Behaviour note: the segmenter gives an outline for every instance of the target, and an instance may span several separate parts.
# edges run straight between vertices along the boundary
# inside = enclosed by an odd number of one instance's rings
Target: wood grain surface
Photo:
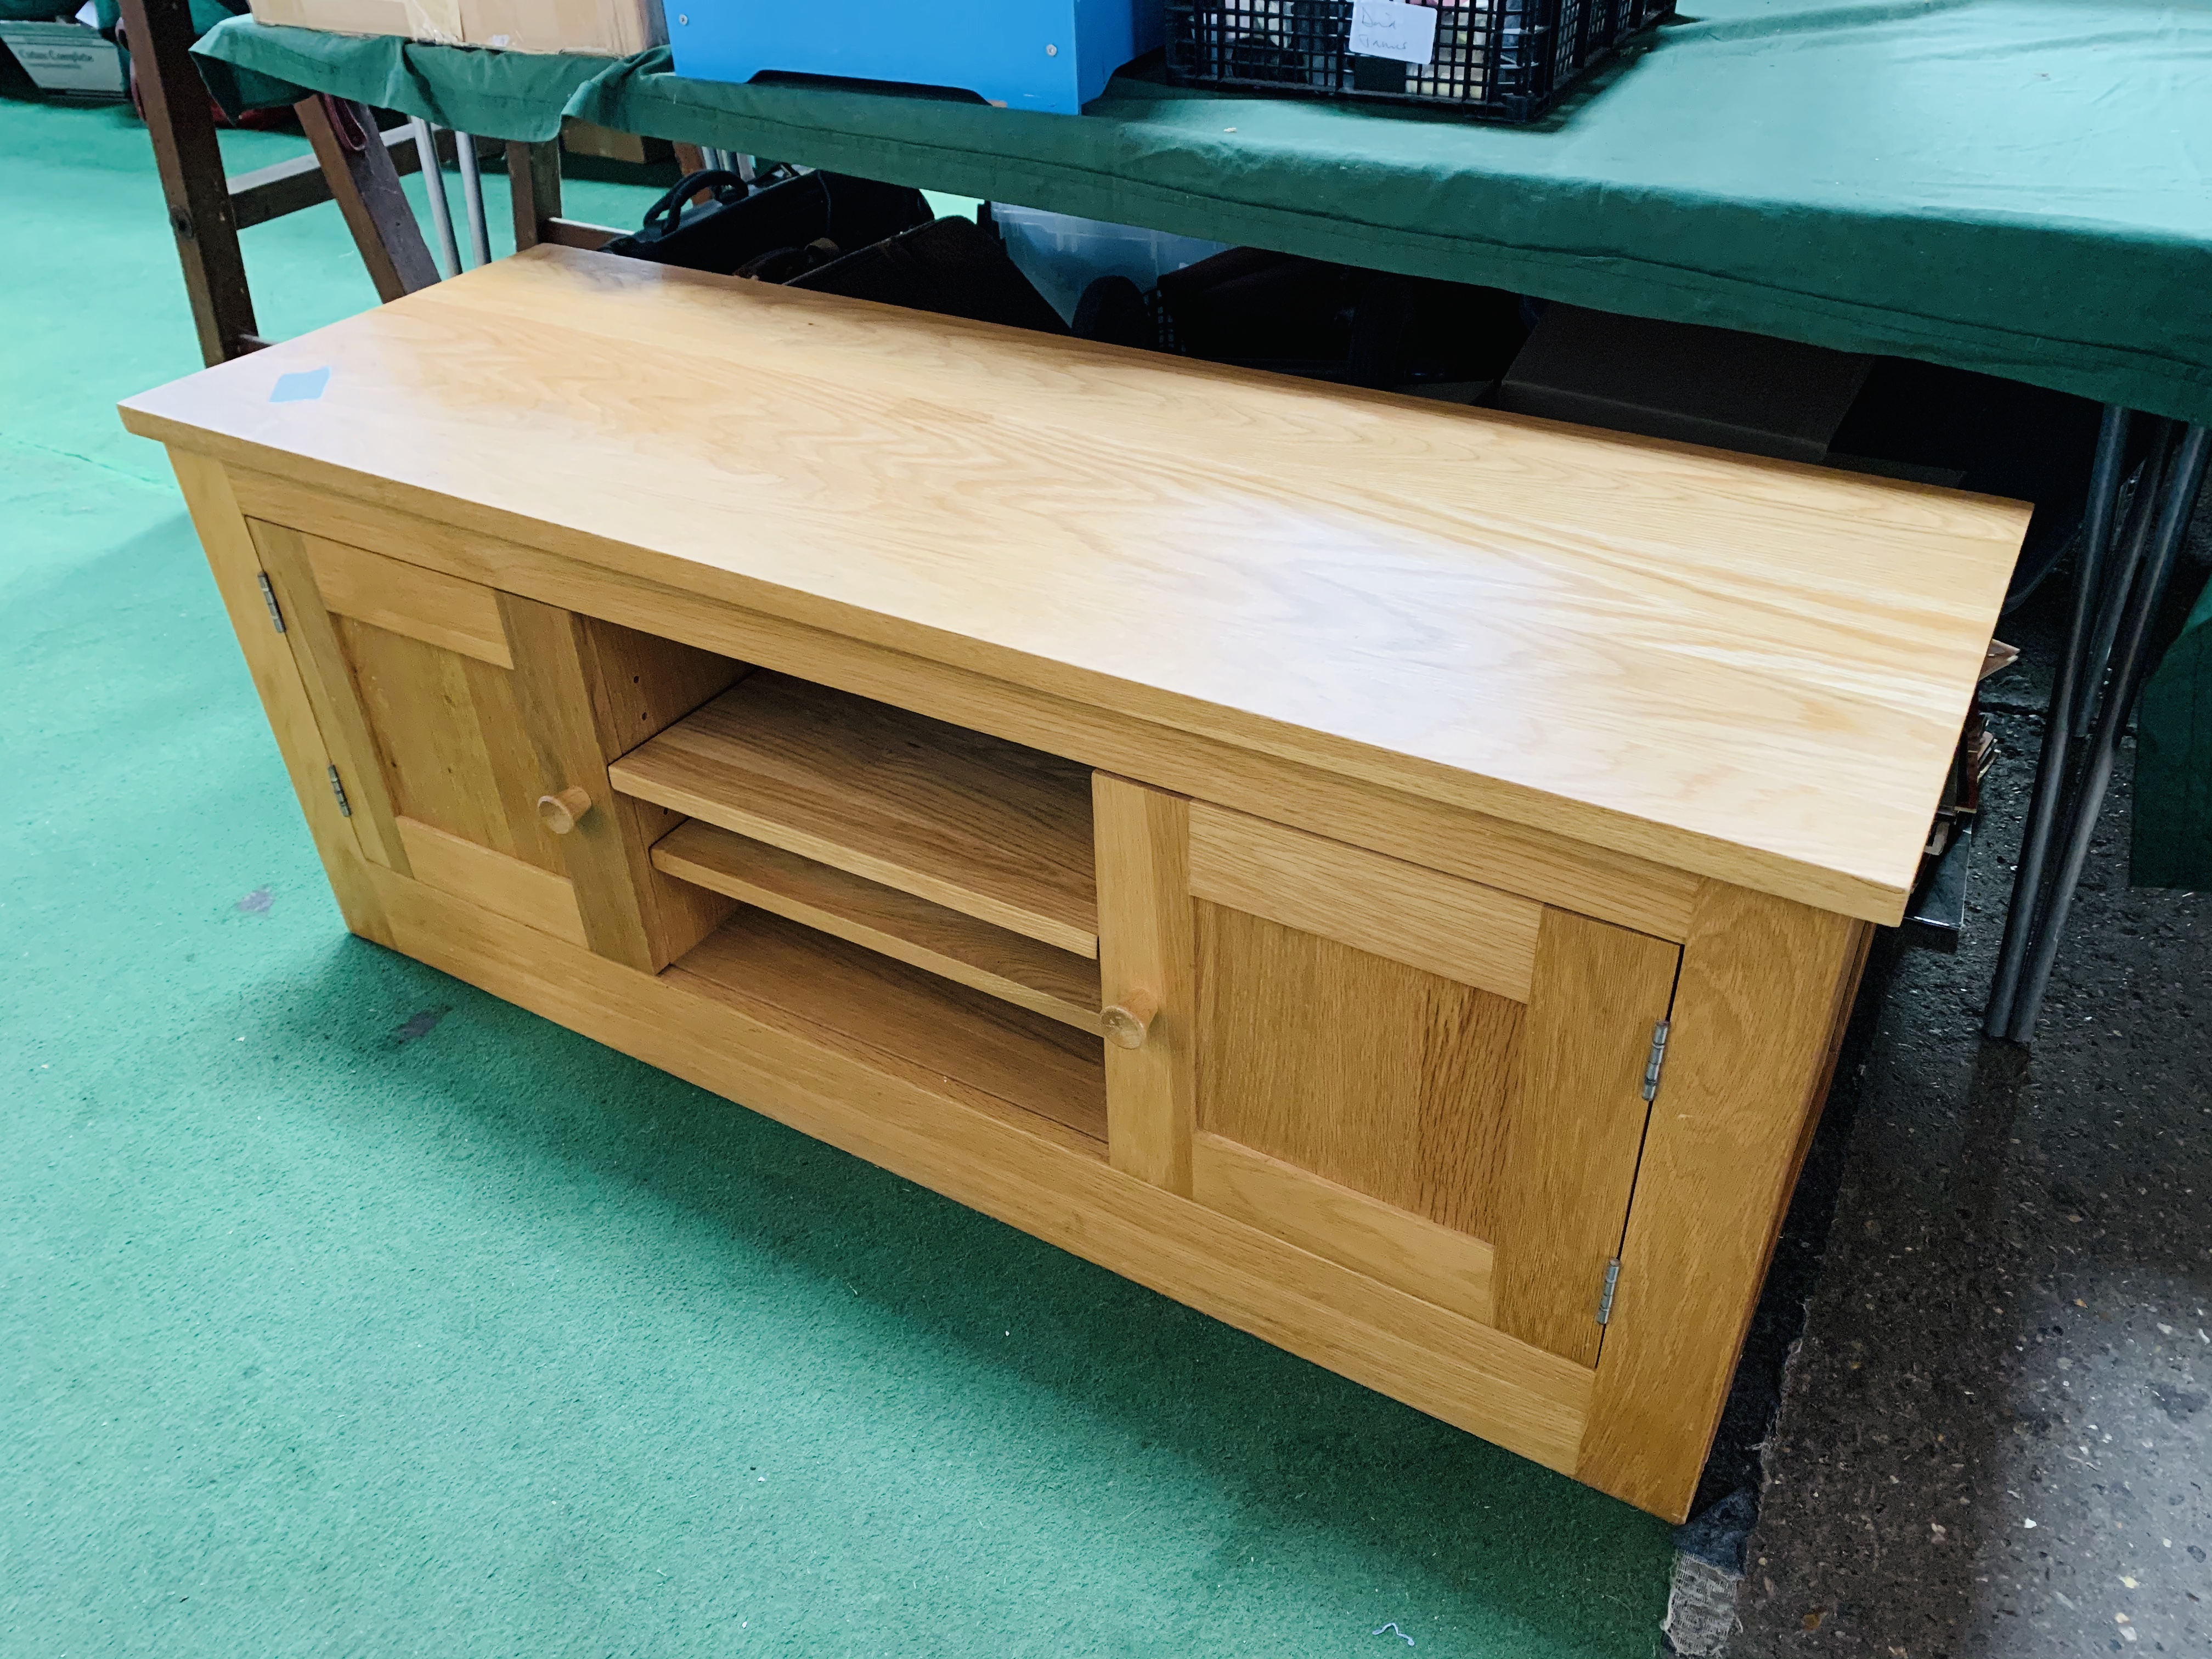
[[[763,911],[742,909],[667,971],[726,988],[750,1000],[767,1003],[1103,1141],[1107,1129],[1102,1041],[1054,1021]]]
[[[529,804],[532,820],[572,880],[589,946],[597,953],[644,972],[659,971],[690,939],[671,942],[656,937],[651,924],[649,848],[636,834],[607,777],[586,618],[521,596],[502,592],[498,596],[504,631],[512,642],[516,665],[507,690],[518,711],[524,746],[505,759],[499,789],[502,801]],[[580,790],[589,805],[568,832],[556,835],[537,804],[547,794],[561,795]]]
[[[584,946],[587,939],[570,879],[404,816],[396,823],[415,878],[574,945]]]
[[[284,527],[250,520],[247,527],[260,576],[266,578],[288,627],[280,640],[292,651],[323,746],[346,794],[352,835],[364,856],[404,874],[410,869],[398,835],[387,757],[380,751],[363,703],[343,629],[351,625],[325,606],[307,556],[307,538]]]
[[[1875,921],[1899,915],[2027,520],[2026,507],[1929,488],[1213,367],[544,246],[129,401],[131,428],[234,461],[1101,707]],[[329,367],[319,400],[270,404],[277,374]]]
[[[1190,892],[1195,895],[1522,1002],[1527,1002],[1543,907],[1525,898],[1201,802],[1191,806]]]
[[[580,667],[589,686],[603,762],[611,762],[705,703],[750,671],[749,664],[586,615],[576,616]],[[650,862],[650,848],[684,819],[683,815],[614,790],[611,782],[605,787],[605,804],[620,830],[625,859],[655,969],[666,966],[719,926],[733,907],[726,896],[665,874]]]
[[[619,761],[609,772],[617,788],[1085,957],[1096,957],[1097,922],[1088,770],[1059,758],[776,673],[757,672]]]
[[[688,820],[652,848],[653,863],[665,872],[1063,1022],[1095,1036],[1099,1031],[1099,967],[1096,959],[1075,956],[910,895],[698,820]]]
[[[1135,1048],[1109,1042],[1107,1050],[1110,1157],[1115,1169],[1178,1194],[1190,1193],[1198,1035],[1192,908],[1188,875],[1191,803],[1186,798],[1101,772],[1093,775],[1093,802],[1099,902],[1102,1000],[1110,1006],[1150,1006],[1145,1041]]]
[[[499,614],[496,591],[482,584],[463,580],[416,564],[313,536],[302,538],[307,559],[327,610],[507,669],[514,666]]]
[[[514,675],[477,659],[342,616],[337,629],[383,763],[386,784],[398,812],[555,873],[568,873],[561,850],[538,816],[535,803],[548,786],[516,701]]]
[[[1494,1237],[1507,1122],[1518,1080],[1522,1004],[1241,911],[1201,901],[1195,902],[1199,1068],[1197,1127],[1401,1209],[1474,1237]]]
[[[347,926],[352,933],[394,949],[394,939],[378,891],[366,872],[368,856],[356,831],[356,818],[343,815],[329,784],[327,768],[337,763],[320,728],[306,680],[307,672],[288,635],[275,630],[257,579],[265,571],[253,530],[223,469],[196,453],[172,451],[171,464],[252,679],[271,727],[297,800]]]
[[[1490,1244],[1341,1186],[1219,1136],[1201,1133],[1192,1142],[1193,1196],[1208,1206],[1480,1323],[1493,1323],[1492,1284],[1494,1251]]]
[[[1685,937],[1700,878],[1648,860],[1194,733],[644,580],[584,561],[349,497],[322,495],[267,474],[239,468],[228,475],[234,494],[258,517],[343,538],[517,593],[909,709],[1160,786],[1676,941]]]

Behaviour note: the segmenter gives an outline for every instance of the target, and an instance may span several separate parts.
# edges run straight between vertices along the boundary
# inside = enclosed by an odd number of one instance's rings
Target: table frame
[[[140,94],[204,363],[213,366],[263,347],[238,234],[240,229],[335,198],[381,300],[387,302],[440,279],[437,264],[400,190],[399,179],[422,166],[411,122],[380,131],[373,112],[359,103],[315,94],[294,106],[314,155],[231,179],[225,173],[212,106],[190,52],[197,34],[186,0],[121,0],[124,27],[134,49]],[[561,217],[559,143],[505,143],[514,203],[514,234],[518,249],[547,242],[595,249],[620,232]],[[702,166],[697,147],[678,144],[678,163],[687,173]],[[441,132],[435,148],[453,149],[453,135]]]
[[[2054,678],[1998,963],[1985,1013],[1984,1036],[2021,1044],[2031,1042],[2129,719],[2150,672],[2149,632],[2170,584],[2206,468],[2212,429],[2153,418],[2148,450],[2136,469],[2125,466],[2132,413],[2110,405],[2104,413],[2080,543],[2067,641]],[[2077,740],[2087,744],[2078,757],[2069,754]]]

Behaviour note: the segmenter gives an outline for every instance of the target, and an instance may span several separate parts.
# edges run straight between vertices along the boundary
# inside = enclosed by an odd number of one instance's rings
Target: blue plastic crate
[[[938,9],[904,0],[852,0],[821,11],[781,0],[665,0],[675,70],[684,76],[738,82],[773,70],[966,89],[1006,107],[1073,113],[1099,94],[1115,70],[1161,44],[1161,0],[974,0],[961,8]]]

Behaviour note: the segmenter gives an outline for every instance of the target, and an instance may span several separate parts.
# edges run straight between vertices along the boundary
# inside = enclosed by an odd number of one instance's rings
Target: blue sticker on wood
[[[269,399],[273,403],[315,400],[320,398],[331,377],[331,370],[326,366],[312,370],[288,373],[277,378]]]

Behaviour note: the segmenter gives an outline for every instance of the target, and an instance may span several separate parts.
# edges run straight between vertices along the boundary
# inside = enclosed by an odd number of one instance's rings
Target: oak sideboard
[[[349,928],[902,1175],[1518,1453],[1672,1519],[1690,1504],[1875,927],[1900,919],[2027,517],[2018,503],[1113,349],[549,246],[131,399],[125,423],[165,443]]]

